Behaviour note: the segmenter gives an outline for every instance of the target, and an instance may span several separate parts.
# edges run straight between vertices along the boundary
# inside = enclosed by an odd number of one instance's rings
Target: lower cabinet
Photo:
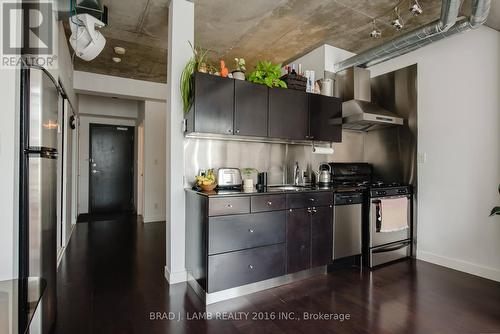
[[[219,291],[283,275],[285,274],[285,243],[255,248],[239,251],[208,256],[208,293]]]
[[[297,209],[290,209],[287,213],[287,237],[286,241],[287,247],[287,273],[292,273],[311,268],[326,265],[332,262],[333,236],[333,209],[330,204],[329,206],[316,207]]]
[[[290,209],[287,213],[287,273],[292,273],[310,268],[311,262],[310,263],[311,253],[311,215],[308,210],[309,209]]]

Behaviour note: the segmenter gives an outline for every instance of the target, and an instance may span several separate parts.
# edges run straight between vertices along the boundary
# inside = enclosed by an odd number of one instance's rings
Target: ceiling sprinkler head
[[[411,5],[409,10],[412,15],[417,16],[421,14],[422,14],[423,10],[421,6],[420,5],[417,0],[414,0],[412,5]]]
[[[378,28],[377,30],[376,24],[374,19],[373,23],[373,27],[371,32],[370,33],[370,37],[371,37],[376,39],[381,38],[382,33]]]

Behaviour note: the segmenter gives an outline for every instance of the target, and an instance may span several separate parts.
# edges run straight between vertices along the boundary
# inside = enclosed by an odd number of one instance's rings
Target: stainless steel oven
[[[407,186],[399,186],[381,189],[371,189],[369,201],[369,245],[368,263],[371,268],[378,265],[411,256],[411,246],[412,198],[411,187]],[[381,203],[382,199],[398,199],[404,197],[407,201],[407,216],[408,228],[397,231],[389,232],[381,232]]]

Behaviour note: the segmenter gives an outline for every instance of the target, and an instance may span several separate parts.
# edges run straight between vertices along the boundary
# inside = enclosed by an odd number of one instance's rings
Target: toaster
[[[223,189],[226,188],[240,188],[242,184],[242,179],[240,170],[237,168],[221,168],[219,169],[218,170],[217,177],[218,187]]]

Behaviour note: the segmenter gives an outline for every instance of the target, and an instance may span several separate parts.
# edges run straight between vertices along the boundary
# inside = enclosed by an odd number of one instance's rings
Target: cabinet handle
[[[232,130],[230,129],[227,131],[230,133],[232,133]]]
[[[270,207],[272,205],[272,201],[268,201],[267,203]]]
[[[310,198],[310,201],[313,202],[316,200],[314,198]]]
[[[248,264],[248,268],[251,270],[254,270],[254,266],[250,264],[249,266]]]
[[[236,129],[235,133],[238,133],[236,134],[240,133],[240,130],[239,129]]]
[[[227,204],[228,209],[229,208],[232,208],[233,207],[232,204]]]
[[[312,212],[311,208],[307,208],[307,212],[310,213]]]
[[[247,231],[250,233],[254,233],[254,229],[251,228]]]
[[[312,211],[313,213],[317,213],[317,209],[314,207],[313,206]]]

